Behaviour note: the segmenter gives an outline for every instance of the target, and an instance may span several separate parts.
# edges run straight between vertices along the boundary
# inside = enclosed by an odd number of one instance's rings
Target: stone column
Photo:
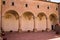
[[[50,18],[46,18],[46,31],[50,31],[49,26],[49,22],[50,24],[49,19]]]
[[[46,18],[46,32],[48,29],[48,18]]]
[[[18,24],[19,22],[18,32],[22,32],[21,25],[21,17],[20,15],[18,20],[19,20]]]
[[[36,32],[37,32],[36,26],[35,22],[36,24],[36,17],[33,17],[34,23],[34,27],[33,31]]]

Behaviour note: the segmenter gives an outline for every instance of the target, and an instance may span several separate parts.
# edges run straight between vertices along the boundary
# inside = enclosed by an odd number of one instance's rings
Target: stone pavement
[[[11,33],[5,33],[7,34],[3,37],[7,38],[7,40],[58,40],[59,39],[60,40],[60,35],[56,35],[55,32],[24,32],[20,33],[15,32]]]

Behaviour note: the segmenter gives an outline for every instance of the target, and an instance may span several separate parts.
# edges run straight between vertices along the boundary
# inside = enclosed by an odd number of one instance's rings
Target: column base
[[[33,32],[37,32],[37,29],[35,28],[34,27]]]
[[[49,28],[46,28],[46,31],[49,32],[50,31]]]
[[[18,32],[22,32],[22,29],[18,29]]]

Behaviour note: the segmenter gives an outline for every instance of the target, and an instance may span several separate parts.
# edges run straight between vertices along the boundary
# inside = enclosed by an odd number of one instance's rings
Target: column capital
[[[20,15],[19,17],[21,17]]]

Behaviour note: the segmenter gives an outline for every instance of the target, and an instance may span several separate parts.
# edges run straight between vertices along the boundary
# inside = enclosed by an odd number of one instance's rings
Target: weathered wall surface
[[[60,22],[60,4],[58,4],[59,9],[58,7],[59,17],[59,24]]]
[[[35,25],[35,28],[39,31],[39,30],[45,30],[48,27],[50,31],[51,29],[52,22],[51,22],[49,17],[51,14],[55,14],[57,16],[57,19],[60,17],[58,16],[58,10],[55,9],[58,8],[58,5],[56,3],[43,2],[43,1],[21,1],[19,0],[17,1],[17,0],[15,0],[13,1],[14,2],[14,6],[12,6],[12,1],[11,0],[6,0],[6,4],[5,5],[4,4],[2,9],[3,11],[2,13],[4,14],[2,16],[3,16],[3,28],[6,31],[14,29],[16,31],[18,30],[16,28],[19,28],[19,24],[21,28],[23,31],[31,30],[32,31]],[[19,19],[20,21],[19,22],[20,22],[20,24],[19,23],[17,23],[17,20],[15,20],[16,22],[14,23],[13,20],[10,23],[12,23],[10,26],[9,23],[6,23],[7,21],[6,19],[4,19],[4,16],[7,11],[12,10],[16,11],[19,14]],[[34,23],[34,19],[32,19],[29,21],[29,20],[27,20],[23,17],[23,15],[25,12],[31,12],[34,15],[34,18],[35,18],[35,23]],[[37,16],[39,13],[43,12],[46,15],[46,17],[43,17],[43,20],[39,20]],[[26,4],[27,4],[27,7],[26,7]],[[47,17],[47,20],[46,20],[46,17]],[[12,24],[15,24],[15,25],[12,25]],[[39,8],[37,6],[39,6]],[[18,24],[16,25],[16,23]],[[9,28],[12,28],[12,29]],[[34,24],[36,24],[34,25]],[[8,28],[8,27],[10,27]],[[17,27],[15,28],[15,27]],[[13,27],[12,27],[13,26]],[[15,28],[15,29],[14,28]]]
[[[0,30],[1,28],[1,0],[0,1]],[[0,31],[1,33],[1,29]]]

